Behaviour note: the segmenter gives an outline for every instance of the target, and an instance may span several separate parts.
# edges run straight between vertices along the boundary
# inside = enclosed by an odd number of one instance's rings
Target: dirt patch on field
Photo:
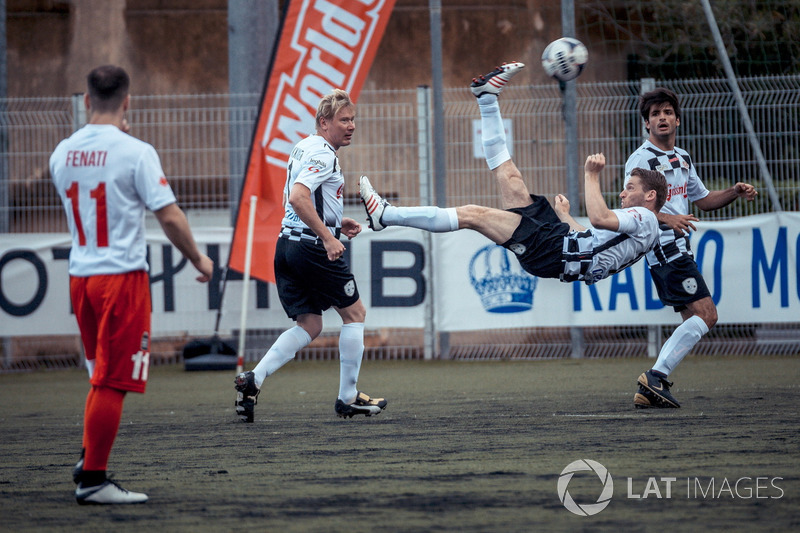
[[[652,524],[691,525],[691,529],[788,530],[800,526],[799,358],[688,358],[675,373],[674,394],[685,406],[679,410],[636,411],[632,403],[636,377],[652,363],[644,359],[476,363],[436,362],[365,362],[359,386],[369,394],[387,396],[390,407],[378,417],[340,420],[333,413],[339,370],[336,362],[292,362],[269,380],[261,395],[254,424],[241,424],[234,418],[232,372],[185,372],[178,366],[154,367],[146,395],[129,395],[109,469],[124,487],[148,493],[151,501],[140,506],[82,507],[75,504],[70,472],[80,449],[83,403],[87,389],[85,371],[76,370],[0,376],[0,528],[4,531],[246,531],[499,531],[652,530]],[[573,515],[560,501],[557,486],[562,469],[585,458],[605,466],[614,483],[607,507],[593,516]],[[577,471],[568,485],[569,496],[579,505],[596,504],[604,485],[595,472]]]

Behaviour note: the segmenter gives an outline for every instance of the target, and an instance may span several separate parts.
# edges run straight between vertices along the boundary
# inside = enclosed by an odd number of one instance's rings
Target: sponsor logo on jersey
[[[162,186],[168,186],[168,182],[166,178],[163,175],[159,180],[159,184]]]
[[[634,209],[628,209],[626,212],[632,216],[639,221],[642,221],[643,218],[641,213],[638,210]]]
[[[687,186],[685,182],[684,184],[679,186],[675,186],[669,185],[668,190],[667,197],[666,201],[670,201],[674,197],[680,196],[687,197]]]
[[[336,193],[336,197],[337,199],[341,199],[343,197],[344,183],[342,183],[338,188]]]
[[[309,165],[308,170],[315,173],[320,171],[326,168],[326,165],[324,161],[317,159],[312,159],[309,161],[310,167]]]
[[[698,289],[698,285],[696,279],[693,277],[687,278],[682,282],[682,286],[685,292],[692,295],[696,293]]]
[[[672,170],[672,167],[669,165],[663,164],[656,166],[655,170],[663,173],[669,170]]]

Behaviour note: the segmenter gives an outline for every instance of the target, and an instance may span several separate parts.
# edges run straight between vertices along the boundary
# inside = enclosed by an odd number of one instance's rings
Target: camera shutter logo
[[[572,462],[561,472],[557,485],[557,489],[560,500],[567,510],[577,515],[584,516],[591,516],[597,514],[607,507],[610,502],[613,495],[613,481],[611,476],[603,465],[595,461],[587,459],[583,459]],[[598,477],[603,485],[602,492],[595,503],[579,504],[574,501],[567,489],[570,481],[575,473],[581,471],[590,471],[595,473]]]

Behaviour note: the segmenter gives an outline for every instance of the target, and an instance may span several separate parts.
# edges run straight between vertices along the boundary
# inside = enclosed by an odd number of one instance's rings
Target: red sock
[[[93,387],[87,397],[84,419],[84,428],[83,443],[86,450],[83,467],[84,471],[105,471],[113,444],[119,428],[125,395],[125,391],[104,387]]]

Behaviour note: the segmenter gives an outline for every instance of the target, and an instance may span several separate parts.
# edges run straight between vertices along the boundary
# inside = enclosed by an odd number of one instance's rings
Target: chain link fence
[[[128,118],[134,135],[154,145],[177,197],[193,225],[231,226],[259,104],[259,95],[220,95],[133,96]],[[48,158],[55,145],[80,125],[72,98],[17,98],[0,101],[0,233],[18,234],[67,231],[60,201],[49,179]],[[708,221],[770,212],[772,208],[730,88],[724,79],[654,81],[680,94],[683,111],[677,144],[693,155],[698,172],[709,189],[727,188],[737,181],[751,182],[762,190],[756,202],[735,202],[716,212],[695,214]],[[416,90],[362,91],[357,110],[357,131],[354,143],[339,155],[347,180],[346,215],[363,219],[357,197],[357,176],[368,174],[390,200],[400,205],[421,204],[417,99]],[[501,100],[502,115],[513,124],[510,134],[512,154],[531,190],[550,197],[567,190],[562,96],[556,84],[506,87]],[[800,211],[800,75],[740,78],[740,86],[784,211]],[[607,160],[605,196],[609,205],[616,208],[627,156],[642,142],[643,132],[637,104],[641,81],[605,83],[578,84],[579,154],[605,152]],[[445,114],[446,206],[472,203],[500,207],[500,197],[476,142],[475,129],[479,114],[473,98],[465,88],[444,90]],[[449,334],[448,357],[463,359],[561,358],[570,356],[570,328],[531,328]],[[722,354],[764,353],[789,354],[800,353],[800,321],[795,324],[719,324],[698,344],[693,353]],[[75,337],[48,337],[45,332],[38,338],[4,338],[2,370],[80,365],[80,341]],[[587,357],[635,356],[645,354],[670,334],[675,325],[583,328]],[[404,359],[423,356],[422,330],[368,330],[366,357]],[[177,362],[187,338],[164,338],[153,342],[153,362]],[[246,360],[258,359],[280,331],[267,330],[248,332]],[[299,355],[299,359],[337,358],[336,339],[325,334]],[[582,206],[582,197],[571,202]]]

